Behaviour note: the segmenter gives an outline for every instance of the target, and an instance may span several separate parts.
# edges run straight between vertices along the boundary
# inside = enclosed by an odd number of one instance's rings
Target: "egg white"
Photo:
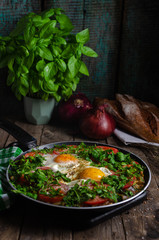
[[[45,154],[44,157],[45,158],[44,165],[51,168],[53,172],[55,172],[59,171],[64,174],[66,174],[67,177],[71,179],[71,181],[74,181],[78,179],[79,182],[80,177],[80,173],[86,168],[90,168],[88,167],[99,169],[104,173],[105,177],[112,174],[106,167],[100,167],[90,166],[90,162],[80,158],[75,154],[72,155],[78,160],[74,162],[70,160],[69,162],[69,155],[68,157],[68,161],[66,162],[61,162],[59,163],[54,161],[55,159],[58,155],[56,154]],[[91,180],[91,177],[90,178]]]
[[[81,159],[78,158],[75,154],[73,155],[76,159],[78,161],[69,161],[69,155],[68,157],[68,161],[66,162],[61,162],[59,163],[54,161],[55,159],[58,155],[54,154],[45,154],[44,157],[45,158],[44,165],[51,168],[53,171],[54,172],[60,171],[60,172],[68,175],[66,176],[72,179],[75,179],[76,175],[76,171],[77,172],[82,168],[83,170],[83,167],[88,165],[89,163],[88,161]]]

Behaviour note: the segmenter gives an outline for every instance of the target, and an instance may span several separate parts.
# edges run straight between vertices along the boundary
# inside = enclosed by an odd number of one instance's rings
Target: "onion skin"
[[[58,115],[60,119],[62,122],[71,124],[72,123],[78,123],[79,121],[84,115],[88,110],[92,108],[92,105],[88,98],[82,93],[77,93],[79,94],[74,94],[66,101],[61,101],[58,107]]]
[[[96,108],[89,110],[81,120],[80,123],[80,129],[83,134],[89,138],[98,140],[103,139],[110,136],[113,133],[116,126],[116,123],[114,119],[110,114],[106,112],[106,110],[104,106],[100,106]]]

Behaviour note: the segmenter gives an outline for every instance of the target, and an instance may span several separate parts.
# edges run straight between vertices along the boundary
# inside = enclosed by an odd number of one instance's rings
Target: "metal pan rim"
[[[103,143],[91,141],[59,141],[61,142],[56,142],[47,144],[40,146],[35,147],[34,149],[40,149],[52,147],[55,145],[60,145],[64,144],[69,145],[74,145],[78,144],[83,143],[90,145],[98,145],[112,147],[116,148],[120,151],[124,153],[128,153],[133,157],[134,157],[143,165],[144,165],[148,174],[148,180],[145,186],[140,192],[133,196],[127,199],[120,202],[114,203],[109,205],[90,207],[69,207],[58,205],[48,203],[37,200],[34,199],[23,194],[18,194],[25,198],[32,201],[37,203],[40,204],[58,209],[70,210],[77,211],[88,211],[93,210],[91,211],[98,210],[109,210],[125,204],[126,203],[136,198],[146,191],[150,184],[151,180],[151,172],[147,164],[139,157],[133,153],[117,146]],[[6,177],[9,184],[12,189],[16,190],[16,189],[11,183],[9,177],[9,171],[10,165],[9,165],[6,172]],[[16,158],[14,160],[18,159],[19,158],[26,153],[31,151],[31,149],[29,150],[24,152]]]

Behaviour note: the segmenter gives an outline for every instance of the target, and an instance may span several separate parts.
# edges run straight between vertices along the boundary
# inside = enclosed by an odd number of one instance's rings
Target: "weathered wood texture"
[[[159,196],[158,185],[159,181],[158,166],[158,156],[159,152],[158,148],[155,152],[148,148],[147,149],[136,147],[125,146],[113,136],[108,138],[104,141],[109,144],[124,148],[124,149],[132,152],[142,158],[149,166],[152,172],[152,179],[151,184],[148,190],[148,199],[142,203],[135,206],[121,214],[90,228],[78,230],[73,228],[67,221],[67,227],[59,224],[57,224],[55,214],[50,210],[44,211],[41,206],[33,204],[33,202],[26,201],[22,198],[17,198],[15,203],[12,208],[0,213],[0,240],[21,240],[32,239],[36,240],[43,239],[48,240],[52,239],[71,240],[71,239],[104,240],[148,240],[159,239],[159,201],[158,203]],[[80,133],[72,131],[73,129],[63,126],[54,124],[37,126],[26,123],[22,121],[16,121],[17,126],[18,125],[31,134],[38,140],[38,144],[45,144],[58,141],[79,140],[83,141],[88,139],[84,138]],[[1,141],[0,143],[2,147],[15,140],[12,137],[2,130],[0,130]]]
[[[67,15],[71,18],[72,22],[75,27],[74,32],[78,32],[86,28],[90,29],[90,40],[87,45],[93,48],[99,54],[99,58],[93,58],[83,57],[90,73],[89,77],[83,76],[77,90],[85,93],[91,100],[96,96],[109,98],[113,98],[117,92],[130,94],[142,100],[148,101],[158,105],[159,99],[158,91],[159,87],[158,78],[158,58],[159,52],[158,41],[159,43],[158,31],[159,15],[158,17],[159,0],[148,1],[150,0],[133,1],[119,0],[102,0],[98,1],[94,0],[56,0],[38,0],[34,1],[24,0],[20,0],[6,1],[2,0],[0,3],[0,35],[7,35],[15,26],[20,17],[29,12],[39,12],[45,9],[60,7],[64,9]],[[6,70],[0,70],[0,109],[4,115],[15,114],[23,115],[23,103],[16,100],[11,90],[6,87],[6,78],[7,74]]]
[[[159,106],[159,93],[158,95],[159,85],[158,77],[159,71],[158,65],[159,47],[159,13],[158,15],[159,7],[159,1],[155,0],[151,1],[147,0],[135,0],[131,1],[124,1],[123,21],[122,25],[121,34],[121,43],[119,64],[119,85],[117,88],[119,92],[124,93],[128,93],[143,100],[148,101],[154,103]]]
[[[116,76],[117,64],[118,48],[119,42],[120,26],[122,10],[122,0],[115,0],[107,1],[103,0],[99,1],[94,0],[76,1],[55,1],[49,0],[45,2],[45,8],[58,7],[63,8],[71,19],[75,27],[74,33],[83,30],[81,29],[89,28],[90,32],[90,40],[87,45],[94,49],[98,54],[98,58],[89,58],[85,57],[84,60],[88,68],[90,73],[90,77],[82,77],[81,81],[78,88],[79,91],[84,92],[92,99],[96,96],[107,97],[111,98],[114,94]]]

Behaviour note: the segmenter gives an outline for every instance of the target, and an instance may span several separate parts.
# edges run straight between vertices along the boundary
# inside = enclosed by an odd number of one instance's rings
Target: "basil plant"
[[[40,98],[46,100],[50,97],[54,97],[58,101],[69,98],[75,90],[82,74],[89,76],[88,70],[85,64],[81,59],[82,54],[91,57],[97,57],[97,53],[90,48],[84,45],[89,39],[89,30],[86,29],[76,34],[72,34],[71,32],[74,28],[70,20],[67,15],[65,15],[62,9],[57,8],[45,11],[40,14],[31,13],[21,18],[17,24],[15,29],[11,32],[9,36],[4,37],[0,37],[0,68],[7,66],[8,68],[8,72],[7,85],[10,87],[19,101],[23,96],[27,96],[35,98]]]

